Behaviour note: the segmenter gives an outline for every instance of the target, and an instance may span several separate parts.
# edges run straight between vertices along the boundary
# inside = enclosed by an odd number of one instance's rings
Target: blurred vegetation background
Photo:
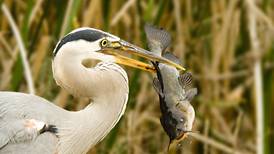
[[[195,137],[190,136],[180,144],[178,153],[256,153],[256,145],[262,145],[265,153],[269,154],[274,152],[274,137],[273,133],[274,123],[273,115],[274,101],[274,13],[274,0],[151,0],[23,0],[1,0],[0,27],[0,90],[27,92],[29,91],[24,73],[24,69],[19,50],[20,46],[8,21],[8,17],[3,12],[3,4],[7,7],[19,31],[20,36],[25,47],[28,61],[30,65],[36,94],[47,99],[64,108],[71,110],[78,110],[84,107],[89,102],[85,99],[74,98],[56,85],[52,75],[51,64],[52,52],[59,38],[75,28],[85,26],[96,28],[109,32],[141,47],[146,48],[146,40],[143,27],[145,23],[151,23],[165,29],[171,33],[173,40],[169,50],[179,57],[188,71],[192,72],[195,78],[195,84],[199,90],[199,94],[192,103],[196,111],[196,117],[193,130],[199,135]],[[118,124],[105,139],[89,152],[90,154],[121,153],[137,154],[152,153],[166,153],[169,137],[164,133],[159,120],[160,114],[158,97],[152,86],[152,75],[138,70],[126,68],[130,79],[130,95],[126,113]],[[264,129],[259,131],[259,136],[256,132],[257,128]],[[258,140],[262,135],[264,140]]]

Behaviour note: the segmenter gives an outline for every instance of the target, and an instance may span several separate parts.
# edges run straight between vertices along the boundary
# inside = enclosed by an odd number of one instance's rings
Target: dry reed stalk
[[[236,51],[238,37],[239,37],[240,18],[240,11],[237,9],[235,9],[231,16],[231,21],[229,31],[227,35],[228,38],[226,51],[224,55],[222,57],[222,62],[223,64],[222,69],[224,73],[232,73],[232,69],[234,56]],[[221,90],[223,94],[228,94],[231,89],[231,81],[233,80],[224,80],[224,82]]]
[[[28,22],[28,26],[29,28],[37,16],[40,10],[41,13],[41,7],[44,0],[37,0],[33,9],[32,9],[30,17]]]
[[[88,6],[86,10],[84,10],[83,17],[83,21],[82,26],[88,26],[93,25],[93,18],[90,18],[96,15],[96,11],[98,12],[97,10],[99,9],[98,5],[100,4],[100,0],[93,0],[91,1],[90,1]]]
[[[215,128],[211,128],[212,137],[213,136],[214,136],[219,140],[223,141],[223,144],[227,144],[232,145],[234,142],[233,138],[227,138],[227,135],[220,131]]]
[[[239,112],[237,119],[236,120],[235,126],[236,125],[234,130],[233,133],[233,137],[234,141],[233,145],[234,149],[236,149],[239,139],[239,134],[242,123],[243,115],[243,113],[240,109]]]
[[[197,133],[188,133],[188,135],[198,140],[215,148],[222,151],[227,153],[240,154],[250,154],[249,152],[245,152],[237,150],[236,150],[221,143],[210,138]]]
[[[6,50],[7,51],[6,54],[8,54],[10,57],[12,54],[12,48],[10,44],[8,43],[6,39],[4,39],[3,33],[0,33],[0,42]],[[4,51],[3,54],[5,53]]]
[[[216,108],[212,107],[211,110],[211,114],[212,112],[214,119],[215,117],[215,122],[217,123],[220,128],[225,134],[229,140],[233,140],[230,138],[232,137],[232,133],[231,131],[228,123],[222,114],[221,114],[220,110],[219,110]]]
[[[11,58],[6,60],[4,63],[4,60],[2,64],[3,66],[3,72],[2,72],[0,88],[2,91],[2,89],[6,89],[8,86],[10,82],[12,75],[11,77],[12,71],[12,69],[16,61],[16,58],[19,52],[18,47],[16,46],[12,53]]]
[[[205,122],[204,128],[203,132],[205,137],[208,137],[209,133],[209,123],[210,123],[209,119],[206,119]],[[203,153],[206,154],[208,154],[209,149],[208,151],[209,147],[208,144],[205,144],[203,145],[204,151]]]
[[[186,7],[186,15],[187,21],[186,19],[187,23],[189,23],[191,26],[193,24],[192,11],[193,11],[192,8],[192,0],[186,0],[185,5],[186,5],[185,9]]]
[[[74,1],[75,0],[69,0],[67,6],[63,22],[61,29],[61,31],[59,37],[60,38],[64,36],[66,32],[69,22],[70,14],[71,13]]]
[[[102,12],[104,11],[102,9],[104,8],[102,7],[103,3],[102,0],[101,0],[97,3],[97,7],[96,7],[97,9],[95,13],[96,13],[96,17],[95,15],[94,20],[91,25],[95,28],[99,28],[103,27],[103,22],[104,24],[103,17],[104,19],[103,14]]]
[[[231,72],[224,73],[212,74],[195,74],[195,77],[193,77],[197,80],[201,80],[202,79],[215,81],[222,80],[232,80],[238,78],[246,77],[251,74],[251,71],[250,70],[242,69],[244,70],[240,70]]]
[[[261,20],[265,22],[268,26],[271,32],[273,33],[274,31],[274,24],[270,17],[269,17],[260,9],[255,5],[251,4],[250,6],[249,4],[249,10],[250,8],[255,15],[256,13],[256,15],[258,19],[256,20]]]
[[[185,59],[185,54],[184,56],[185,50],[185,42],[183,37],[182,28],[183,28],[181,18],[181,8],[180,1],[178,0],[173,0],[174,10],[175,21],[176,29],[177,32],[175,33],[177,34],[176,37],[177,40],[172,43],[174,43],[176,55],[180,57],[183,61],[184,63]]]
[[[116,16],[115,14],[112,20],[111,19],[111,24],[109,25],[114,26],[115,26],[121,18],[125,15],[126,15],[127,10],[134,4],[136,0],[128,0],[122,7],[119,11],[119,12],[116,13]]]
[[[37,48],[35,53],[33,54],[31,58],[33,66],[32,64],[32,66],[33,74],[32,72],[33,76],[34,82],[36,81],[40,71],[41,71],[41,68],[45,58],[46,58],[46,56],[49,50],[50,40],[51,40],[49,36],[43,36],[39,42],[38,48]]]
[[[126,125],[127,129],[126,136],[127,144],[128,142],[130,146],[127,149],[127,153],[132,153],[133,149],[135,149],[135,147],[133,141],[134,136],[135,138],[136,132],[135,134],[136,130],[136,127],[134,125],[135,118],[133,112],[129,112],[127,118],[128,116],[127,121],[127,127]]]
[[[7,18],[13,32],[20,50],[20,54],[21,56],[24,69],[24,72],[28,87],[30,95],[31,94],[35,94],[35,90],[33,81],[31,71],[28,60],[27,59],[27,53],[21,37],[18,29],[8,9],[5,4],[2,4],[1,8],[6,17]]]
[[[61,107],[64,108],[67,104],[68,99],[69,97],[69,93],[67,92],[63,89],[61,89],[56,97],[54,101],[55,103],[56,104]]]
[[[214,14],[223,12],[223,16],[221,18],[221,23],[217,22],[219,21],[214,21],[213,25],[212,25],[215,37],[213,38],[214,40],[212,44],[212,63],[210,71],[210,73],[218,75],[217,74],[228,70],[229,72],[230,68],[221,68],[227,66],[224,64],[228,63],[227,60],[222,60],[225,58],[229,58],[229,57],[228,53],[233,51],[228,50],[229,48],[229,35],[232,28],[231,24],[234,24],[230,21],[232,21],[235,8],[237,4],[238,0],[234,0],[230,1],[226,2],[228,3],[221,1],[220,0],[219,5],[214,5],[212,1],[212,3]],[[214,99],[218,100],[221,93],[225,93],[222,91],[228,91],[227,85],[229,84],[227,80],[225,80],[223,85],[222,83],[218,82],[213,82],[214,95]]]
[[[255,62],[253,69],[254,69],[254,87],[256,103],[255,109],[256,117],[256,132],[257,150],[257,154],[263,154],[264,152],[264,117],[263,100],[262,75],[261,64],[261,60],[259,57]],[[246,0],[247,7],[248,11],[248,22],[249,22],[248,26],[251,44],[251,51],[255,53],[259,53],[260,51],[260,43],[258,38],[257,29],[257,17],[255,13],[253,11],[252,7],[256,6],[255,1],[251,0]]]

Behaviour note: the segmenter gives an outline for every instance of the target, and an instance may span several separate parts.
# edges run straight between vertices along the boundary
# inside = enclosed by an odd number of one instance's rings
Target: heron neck
[[[115,95],[117,96],[108,97],[112,99],[93,100],[97,102],[95,103],[91,102],[91,104],[89,105],[84,109],[78,112],[77,119],[78,120],[76,124],[77,124],[78,128],[77,133],[75,130],[75,135],[71,138],[72,142],[75,142],[75,144],[79,144],[73,149],[76,153],[80,153],[78,152],[84,153],[88,152],[89,149],[94,146],[106,136],[117,123],[121,117],[124,111],[126,105],[127,99],[127,97],[120,95]],[[120,98],[116,97],[120,96]]]
[[[85,153],[93,146],[105,137],[115,125],[122,116],[126,106],[128,95],[128,79],[124,70],[116,64],[103,62],[99,63],[93,68],[87,68],[82,65],[83,57],[73,55],[69,49],[64,52],[57,54],[53,62],[53,72],[56,82],[70,93],[77,96],[84,97],[88,97],[92,99],[91,103],[83,110],[75,112],[71,112],[70,117],[67,121],[63,122],[58,134],[59,138],[59,142],[58,153]],[[88,57],[84,57],[92,59],[92,56]]]
[[[71,126],[67,126],[68,130],[65,130],[65,134],[60,143],[63,144],[60,148],[61,153],[68,151],[74,151],[74,153],[86,153],[90,148],[94,146],[107,135],[119,120],[123,114],[126,106],[128,95],[128,85],[125,81],[121,75],[117,75],[115,71],[110,70],[101,72],[96,70],[96,73],[101,73],[95,76],[101,76],[101,80],[104,80],[105,84],[99,80],[97,84],[100,84],[102,88],[107,85],[108,88],[105,89],[96,89],[102,93],[98,93],[91,98],[92,100],[88,106],[82,110],[72,113]],[[69,139],[69,142],[64,141]]]

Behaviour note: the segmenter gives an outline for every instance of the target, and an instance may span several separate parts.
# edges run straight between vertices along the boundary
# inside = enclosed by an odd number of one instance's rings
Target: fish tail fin
[[[161,28],[157,28],[151,25],[147,24],[145,26],[145,31],[148,42],[148,46],[151,51],[153,48],[160,47],[160,51],[163,51],[170,45],[171,41],[171,37],[169,33],[163,29]]]

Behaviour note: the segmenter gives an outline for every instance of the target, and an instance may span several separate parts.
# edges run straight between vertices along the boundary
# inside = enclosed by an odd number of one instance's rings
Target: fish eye
[[[108,43],[108,40],[104,39],[100,42],[101,47],[106,47]]]

